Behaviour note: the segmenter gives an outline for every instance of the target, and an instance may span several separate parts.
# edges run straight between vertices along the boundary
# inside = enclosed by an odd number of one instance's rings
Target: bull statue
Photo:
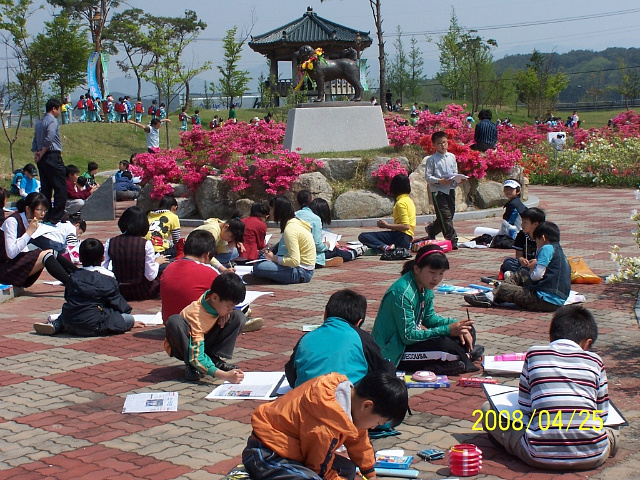
[[[304,45],[298,49],[295,55],[299,61],[301,70],[307,74],[317,85],[318,95],[315,102],[323,102],[325,98],[325,82],[340,79],[345,79],[355,90],[355,94],[351,101],[361,101],[364,90],[360,82],[360,71],[357,59],[357,52],[352,48],[347,48],[340,52],[338,59],[332,60],[325,60],[321,49],[315,50],[310,45]]]

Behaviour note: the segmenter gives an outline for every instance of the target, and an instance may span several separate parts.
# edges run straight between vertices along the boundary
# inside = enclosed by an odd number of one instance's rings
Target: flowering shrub
[[[303,158],[297,153],[284,150],[282,146],[286,126],[282,123],[263,123],[253,126],[241,122],[236,124],[226,124],[222,127],[209,131],[197,127],[188,132],[182,133],[180,146],[176,149],[136,155],[132,171],[142,178],[143,183],[151,182],[153,186],[151,197],[157,199],[173,191],[169,183],[184,183],[191,191],[195,191],[209,174],[219,173],[235,192],[245,191],[250,185],[250,181],[254,179],[266,185],[268,193],[284,193],[301,174],[312,171],[323,165],[310,158]]]
[[[401,174],[408,175],[408,172],[396,158],[392,158],[387,164],[380,165],[378,169],[371,173],[376,180],[376,187],[382,190],[386,195],[390,195],[390,183],[394,176]]]
[[[614,245],[611,255],[612,260],[618,264],[618,269],[617,273],[611,275],[606,278],[606,283],[619,283],[626,280],[632,281],[636,281],[640,280],[640,257],[625,257],[621,255],[619,246]],[[636,229],[633,235],[637,245],[640,247],[640,212],[634,209],[631,213],[631,220],[636,223]],[[635,194],[636,200],[640,200],[640,190],[636,190]]]

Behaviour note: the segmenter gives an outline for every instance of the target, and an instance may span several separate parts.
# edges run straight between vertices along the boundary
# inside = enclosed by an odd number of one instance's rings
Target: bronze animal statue
[[[345,79],[355,90],[355,94],[351,101],[361,101],[363,93],[363,88],[360,82],[360,71],[357,60],[357,52],[352,48],[348,48],[340,52],[339,59],[320,61],[322,60],[315,61],[312,69],[305,70],[309,76],[317,85],[318,96],[315,101],[320,102],[325,101],[325,82],[340,79]],[[315,51],[310,45],[304,45],[298,49],[295,55],[299,60],[300,64],[314,57]]]

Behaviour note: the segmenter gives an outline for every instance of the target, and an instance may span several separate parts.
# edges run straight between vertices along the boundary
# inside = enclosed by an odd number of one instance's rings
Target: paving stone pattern
[[[219,383],[208,378],[197,385],[183,381],[184,366],[165,355],[162,347],[163,329],[150,327],[107,338],[46,337],[34,334],[32,324],[61,309],[64,289],[42,283],[51,278],[46,274],[22,296],[0,305],[0,479],[178,479],[185,480],[218,479],[237,463],[251,429],[249,416],[259,402],[206,400],[205,396]],[[445,450],[456,443],[471,442],[483,449],[484,463],[479,479],[625,479],[640,478],[639,430],[640,334],[634,311],[637,287],[600,285],[574,286],[586,296],[599,324],[600,335],[593,349],[603,357],[608,371],[611,397],[632,424],[621,431],[621,451],[596,471],[564,474],[536,471],[491,445],[485,433],[473,430],[474,412],[485,400],[480,390],[452,385],[451,389],[410,389],[412,413],[398,429],[402,435],[374,441],[375,449],[398,447],[410,454],[428,446]],[[254,315],[266,319],[263,330],[242,335],[238,340],[234,360],[246,371],[281,371],[305,325],[321,323],[325,303],[335,290],[349,286],[367,295],[369,307],[365,328],[371,328],[383,293],[398,276],[401,262],[382,262],[376,257],[366,256],[337,268],[318,270],[310,284],[283,286],[260,283],[249,288],[275,292],[274,296],[261,297],[252,307]],[[631,235],[634,226],[629,217],[635,202],[632,190],[595,189],[533,186],[530,192],[539,197],[549,219],[561,227],[563,246],[568,255],[581,255],[597,275],[608,275],[616,269],[608,253],[612,245],[619,244],[626,255],[639,254]],[[525,349],[533,344],[546,343],[550,315],[515,310],[470,308],[481,342],[490,354]],[[478,283],[481,276],[496,274],[500,261],[512,251],[463,249],[449,254],[451,266],[444,282],[459,285]],[[121,411],[126,394],[152,391],[178,391],[179,412],[123,415]],[[438,295],[435,308],[441,314],[456,317],[466,316],[466,305],[460,295]],[[425,480],[450,476],[445,460],[430,463],[423,461],[414,464]],[[119,233],[115,222],[90,222],[86,235],[104,240]],[[455,221],[460,235],[470,238],[475,226],[498,226],[499,219]],[[134,302],[134,313],[154,313],[160,309],[159,301]],[[362,228],[335,229],[347,240],[356,239]],[[499,377],[502,382],[517,385],[516,377]],[[118,215],[129,204],[118,203]]]

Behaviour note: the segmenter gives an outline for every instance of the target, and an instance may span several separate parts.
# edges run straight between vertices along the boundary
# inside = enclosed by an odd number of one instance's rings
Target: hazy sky
[[[394,55],[393,43],[397,26],[406,34],[414,34],[425,61],[425,74],[431,78],[438,69],[438,48],[427,40],[428,34],[434,41],[447,30],[453,6],[460,25],[468,29],[476,29],[482,37],[495,39],[498,45],[493,58],[498,59],[510,54],[529,53],[535,48],[543,52],[555,51],[561,53],[577,49],[601,50],[611,47],[639,47],[637,27],[640,22],[640,2],[631,1],[606,3],[601,0],[531,0],[485,1],[382,0],[382,14],[386,40],[386,53]],[[208,59],[219,65],[223,54],[221,40],[228,28],[236,24],[241,30],[250,26],[252,10],[255,20],[252,34],[260,35],[302,16],[308,5],[320,16],[355,29],[371,32],[375,43],[363,53],[372,69],[372,77],[377,76],[377,42],[371,9],[367,0],[306,0],[230,0],[223,2],[216,0],[129,0],[120,10],[133,6],[162,16],[181,16],[185,9],[193,9],[208,26],[186,56],[184,60],[198,65]],[[240,67],[250,71],[255,78],[266,69],[265,58],[246,47]],[[30,21],[30,30],[39,31],[39,19],[46,18],[41,12]],[[214,70],[198,78],[216,80],[218,71]],[[122,75],[113,62],[110,73],[112,79]],[[286,74],[289,70],[281,63],[280,72]],[[405,45],[409,43],[410,35],[404,37]]]

